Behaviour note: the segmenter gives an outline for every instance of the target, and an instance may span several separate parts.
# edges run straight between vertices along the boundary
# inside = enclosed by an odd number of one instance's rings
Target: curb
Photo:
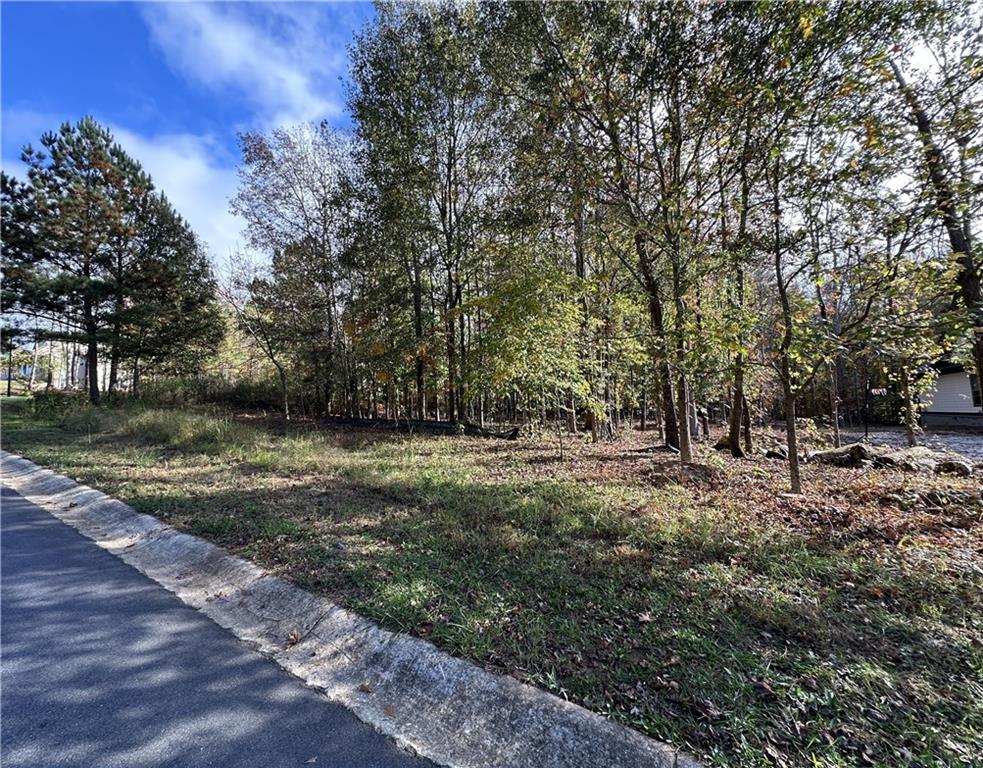
[[[321,597],[308,593],[205,541],[173,529],[150,515],[139,514],[122,502],[6,451],[0,451],[2,482],[173,593],[313,687],[404,747],[437,763],[456,768],[588,768],[701,768],[702,763],[638,732],[512,678],[500,676],[441,651],[430,642],[385,630]]]

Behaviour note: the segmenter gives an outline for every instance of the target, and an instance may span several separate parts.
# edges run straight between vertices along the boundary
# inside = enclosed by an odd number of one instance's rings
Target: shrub
[[[49,391],[36,393],[31,400],[32,413],[35,418],[54,421],[62,419],[66,414],[90,407],[85,392],[49,390]]]
[[[239,408],[276,410],[282,406],[278,386],[274,380],[244,380],[230,382],[220,377],[210,376],[181,377],[173,377],[148,380],[141,386],[140,399],[148,404],[170,406],[185,405],[189,403],[210,403]]]

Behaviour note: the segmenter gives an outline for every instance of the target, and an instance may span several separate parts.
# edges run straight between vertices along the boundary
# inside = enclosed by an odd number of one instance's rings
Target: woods
[[[245,219],[254,258],[239,258],[232,278],[243,327],[257,340],[277,373],[284,409],[359,417],[550,423],[606,440],[624,423],[654,425],[684,464],[692,460],[691,442],[703,436],[700,413],[728,422],[726,446],[738,458],[752,448],[740,436],[742,424],[773,417],[786,421],[791,490],[799,490],[796,416],[820,419],[839,443],[839,423],[874,420],[869,388],[885,389],[876,419],[904,423],[915,441],[920,391],[928,388],[937,359],[979,361],[979,266],[971,229],[979,211],[980,44],[978,10],[964,3],[883,6],[840,2],[828,4],[384,4],[351,47],[350,132],[321,124],[243,135],[239,191],[231,207]]]
[[[611,440],[624,425],[654,429],[687,465],[711,420],[728,424],[719,446],[739,458],[753,451],[750,424],[784,420],[791,491],[801,489],[796,417],[820,421],[838,446],[841,423],[900,422],[916,442],[919,411],[939,360],[979,368],[983,351],[979,262],[973,227],[979,213],[980,9],[965,3],[870,5],[856,2],[707,5],[681,2],[594,4],[382,4],[350,47],[349,130],[322,122],[240,133],[239,185],[229,207],[245,224],[246,248],[229,259],[218,287],[194,235],[141,170],[91,118],[42,138],[43,152],[26,147],[27,181],[4,176],[5,306],[45,325],[33,335],[84,345],[90,398],[99,400],[98,356],[109,360],[107,391],[137,390],[141,371],[193,377],[229,327],[266,363],[226,379],[226,386],[269,384],[284,415],[435,420],[473,424],[531,422]]]

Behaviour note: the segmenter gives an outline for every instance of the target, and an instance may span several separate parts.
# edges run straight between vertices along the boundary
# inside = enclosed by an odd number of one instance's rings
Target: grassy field
[[[58,420],[34,420],[27,401],[4,403],[3,447],[115,495],[137,508],[235,551],[390,628],[429,638],[440,647],[499,672],[513,675],[723,766],[975,765],[983,733],[983,533],[977,480],[904,475],[893,471],[806,468],[806,495],[783,497],[785,464],[762,459],[738,462],[701,449],[699,466],[683,472],[642,433],[597,446],[566,439],[562,459],[555,435],[512,442],[454,437],[406,436],[380,431],[321,431],[203,410],[86,409]],[[942,506],[914,509],[908,500],[933,492]]]

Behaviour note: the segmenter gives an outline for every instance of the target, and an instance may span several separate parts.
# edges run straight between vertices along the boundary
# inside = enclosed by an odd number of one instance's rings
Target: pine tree
[[[105,128],[87,116],[74,125],[67,123],[41,137],[41,151],[27,145],[21,156],[28,169],[26,184],[5,176],[1,187],[4,236],[5,310],[20,311],[59,324],[48,337],[80,344],[86,349],[88,395],[92,403],[100,402],[98,367],[101,351],[110,357],[110,392],[116,388],[122,359],[174,355],[197,343],[213,344],[220,325],[213,306],[214,288],[211,272],[192,231],[154,186],[137,161],[127,155]]]

